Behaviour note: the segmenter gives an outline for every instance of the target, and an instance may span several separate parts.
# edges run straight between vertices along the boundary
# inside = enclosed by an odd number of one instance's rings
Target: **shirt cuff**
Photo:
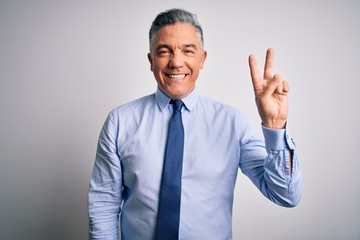
[[[276,150],[283,150],[287,148],[291,150],[295,150],[295,144],[287,128],[278,130],[267,128],[263,126],[262,125],[262,129],[265,141],[265,145],[267,149]]]

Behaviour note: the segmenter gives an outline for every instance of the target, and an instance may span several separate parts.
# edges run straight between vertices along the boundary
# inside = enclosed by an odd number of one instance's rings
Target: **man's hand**
[[[288,114],[288,99],[287,94],[289,90],[289,87],[287,82],[283,80],[279,74],[272,75],[272,71],[274,50],[270,48],[267,51],[264,70],[264,74],[263,79],[259,72],[255,56],[250,54],[249,59],[249,63],[251,76],[254,90],[257,107],[264,127],[275,129],[283,129],[286,123]]]

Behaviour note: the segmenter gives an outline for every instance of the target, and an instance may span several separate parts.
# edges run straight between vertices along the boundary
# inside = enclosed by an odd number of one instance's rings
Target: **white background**
[[[275,72],[279,72],[290,84],[290,129],[296,140],[303,170],[303,194],[301,203],[294,209],[280,208],[264,198],[240,172],[236,189],[233,222],[234,239],[256,240],[261,239],[360,239],[359,119],[360,63],[360,2],[356,0],[302,1],[261,0],[241,1],[182,1],[174,4],[169,1],[80,1],[42,1],[0,0],[0,239],[87,239],[88,220],[86,211],[88,183],[94,160],[98,134],[108,112],[118,105],[154,92],[156,87],[146,56],[148,49],[148,32],[151,22],[159,12],[174,7],[181,7],[196,13],[203,27],[208,58],[197,84],[200,93],[239,108],[260,128],[260,122],[255,105],[247,62],[248,55],[254,52],[262,66],[267,47],[275,48]]]

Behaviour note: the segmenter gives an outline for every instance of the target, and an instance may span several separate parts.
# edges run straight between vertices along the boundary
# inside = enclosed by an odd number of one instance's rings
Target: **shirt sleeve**
[[[120,157],[118,153],[117,140],[117,131],[118,127],[112,112],[111,112],[105,122],[101,131],[98,142],[95,162],[90,182],[88,197],[89,234],[89,239],[118,239],[118,226],[121,202],[122,202],[122,174],[120,161]]]
[[[296,145],[287,128],[280,130],[275,130],[262,127],[263,137],[250,127],[248,127],[240,141],[241,154],[240,155],[240,167],[243,173],[248,176],[255,185],[262,193],[266,197],[277,204],[286,207],[295,207],[299,202],[301,197],[302,185],[301,171],[299,162],[295,147]],[[290,164],[291,158],[290,153],[292,156],[292,170],[290,173]]]

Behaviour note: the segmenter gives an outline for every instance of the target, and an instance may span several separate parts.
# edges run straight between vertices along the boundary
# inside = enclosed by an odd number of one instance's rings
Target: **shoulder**
[[[212,112],[215,114],[219,114],[223,115],[232,116],[236,118],[244,118],[245,116],[239,109],[235,107],[228,104],[223,103],[217,100],[207,97],[203,96],[199,96],[198,101],[197,108],[199,109],[203,109],[208,112]]]
[[[105,122],[106,125],[111,125],[116,128],[119,125],[121,121],[124,125],[124,123],[128,123],[130,124],[141,117],[145,110],[146,109],[153,108],[154,105],[156,101],[155,100],[154,94],[150,94],[150,95],[145,96],[129,102],[120,105],[112,109],[109,113]]]
[[[111,110],[110,115],[114,115],[136,113],[141,113],[143,109],[147,106],[152,105],[155,103],[155,93],[148,95],[137,99],[120,105]]]

